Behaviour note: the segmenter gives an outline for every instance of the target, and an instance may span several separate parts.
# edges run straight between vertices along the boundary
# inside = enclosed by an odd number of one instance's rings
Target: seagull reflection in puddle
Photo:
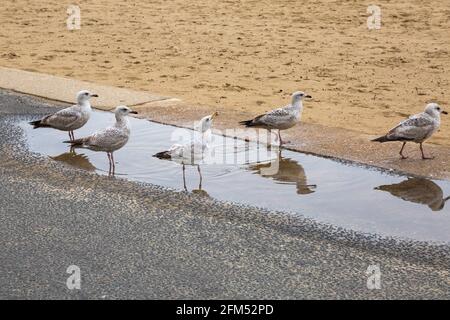
[[[426,205],[433,211],[439,211],[443,209],[446,201],[450,199],[450,196],[444,198],[443,191],[438,185],[429,179],[421,178],[408,178],[408,179],[396,184],[386,185],[382,185],[374,189],[388,192],[394,196],[410,202]]]
[[[63,162],[71,166],[76,168],[81,169],[92,172],[96,170],[96,167],[90,162],[88,157],[84,154],[78,154],[73,150],[70,151],[56,156],[50,156],[51,159],[59,162]]]
[[[281,149],[278,154],[278,158],[270,163],[266,163],[250,165],[248,169],[261,175],[262,177],[269,178],[277,182],[291,184],[295,183],[298,195],[305,195],[314,193],[317,185],[307,183],[307,179],[304,168],[295,160],[282,157]]]

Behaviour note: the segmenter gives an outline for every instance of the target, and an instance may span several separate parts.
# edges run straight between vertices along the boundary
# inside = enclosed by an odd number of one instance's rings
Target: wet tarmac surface
[[[52,110],[35,99],[1,92],[0,99],[0,237],[3,247],[1,253],[0,298],[62,298],[67,299],[170,298],[450,298],[449,247],[425,242],[395,240],[321,224],[310,217],[249,206],[242,202],[219,202],[214,185],[215,175],[204,167],[202,192],[198,190],[195,166],[188,169],[188,190],[197,189],[193,192],[182,192],[181,172],[178,164],[168,162],[163,166],[173,166],[173,191],[141,179],[134,179],[130,173],[122,171],[124,159],[119,158],[122,150],[117,153],[119,175],[115,178],[101,174],[104,154],[79,153],[75,156],[56,152],[51,154],[57,161],[35,151],[31,153],[22,128],[7,125],[13,120],[18,123]],[[298,159],[283,153],[283,171],[269,176],[259,174],[264,164],[244,164],[235,175],[247,174],[264,183],[275,185],[291,196],[301,199],[318,195],[326,189],[324,181],[314,174],[306,158]],[[374,193],[402,204],[419,208],[430,217],[447,216],[438,200],[418,199],[419,189],[424,185],[435,193],[432,199],[446,196],[448,191],[441,181],[419,181],[386,174],[386,178],[371,185]],[[379,265],[382,272],[382,287],[378,290],[368,290],[366,269],[373,264]],[[67,268],[72,264],[81,268],[82,290],[70,290],[66,288]],[[60,144],[48,139],[48,150]],[[168,168],[164,167],[159,177],[166,176]],[[151,176],[147,169],[142,176]],[[81,164],[81,170],[72,168]]]
[[[182,143],[192,138],[192,131],[130,117],[132,132],[129,143],[115,154],[117,177],[135,181],[146,182],[180,191],[187,190],[219,200],[260,207],[266,209],[283,211],[313,219],[318,222],[366,233],[424,241],[434,241],[450,243],[450,202],[445,206],[450,194],[450,182],[410,177],[342,162],[275,148],[267,149],[265,145],[214,135],[208,153],[200,166],[200,173],[195,166],[187,166],[184,175],[181,163],[153,158],[153,154],[167,149],[175,142]],[[67,140],[66,133],[46,128],[35,130],[25,121],[20,121],[16,123],[23,132],[24,140],[29,150],[70,166],[102,174],[109,174],[108,160],[105,153],[77,149],[73,153],[62,141]],[[114,114],[96,111],[86,126],[75,133],[80,137],[88,135],[98,129],[114,123]]]

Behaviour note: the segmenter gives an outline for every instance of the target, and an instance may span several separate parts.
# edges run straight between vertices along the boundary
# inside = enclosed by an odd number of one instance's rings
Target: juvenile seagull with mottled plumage
[[[93,94],[86,90],[79,91],[76,96],[77,104],[59,111],[51,115],[49,115],[40,120],[32,121],[29,123],[34,126],[34,129],[44,127],[48,127],[64,131],[68,131],[70,141],[76,140],[75,139],[73,131],[83,127],[88,122],[92,110],[89,100],[92,97],[98,97],[98,94]]]
[[[292,94],[292,99],[291,104],[281,108],[275,109],[262,115],[257,116],[253,119],[239,122],[241,125],[245,125],[247,127],[263,128],[268,130],[277,129],[278,131],[278,137],[280,145],[286,142],[282,140],[280,131],[285,130],[291,128],[297,124],[300,120],[303,107],[302,100],[305,98],[313,98],[309,95],[308,95],[301,91],[297,91]]]
[[[115,170],[115,166],[113,152],[123,147],[128,142],[130,134],[130,126],[128,118],[127,119],[128,114],[137,114],[137,112],[132,110],[126,106],[118,106],[115,110],[116,123],[114,125],[98,131],[91,135],[83,138],[71,141],[63,141],[66,143],[70,143],[73,148],[84,148],[96,151],[102,151],[107,153],[109,162],[109,174],[114,174]]]
[[[433,159],[433,157],[426,157],[423,150],[423,142],[429,138],[439,129],[441,120],[440,114],[448,114],[447,112],[442,110],[440,106],[436,103],[429,103],[425,108],[424,112],[414,115],[403,121],[398,125],[392,129],[385,135],[372,140],[373,141],[382,143],[392,141],[399,141],[404,142],[400,151],[401,160],[408,158],[402,153],[407,142],[414,142],[420,144],[420,148],[422,156],[422,159]]]

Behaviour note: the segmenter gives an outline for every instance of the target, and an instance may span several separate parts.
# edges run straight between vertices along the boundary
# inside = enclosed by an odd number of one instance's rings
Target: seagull
[[[291,104],[284,107],[272,110],[265,114],[258,116],[251,120],[245,120],[238,123],[247,127],[263,128],[269,130],[278,129],[278,137],[280,146],[287,141],[282,140],[280,131],[285,130],[291,128],[297,124],[300,120],[303,107],[302,100],[305,98],[313,98],[309,95],[308,95],[301,91],[297,91],[292,94],[292,99]]]
[[[432,136],[440,127],[440,113],[448,115],[448,112],[442,110],[440,106],[436,103],[430,103],[426,105],[424,112],[410,116],[409,118],[401,122],[397,126],[392,129],[385,135],[372,140],[373,141],[382,143],[392,141],[399,141],[403,142],[400,152],[401,159],[406,159],[407,157],[403,155],[404,148],[407,142],[412,142],[419,143],[422,156],[422,159],[433,159],[433,157],[426,157],[423,150],[423,142]]]
[[[70,141],[76,140],[75,139],[73,131],[83,127],[89,120],[92,109],[89,100],[92,97],[98,97],[98,94],[93,94],[86,90],[82,90],[76,94],[77,104],[59,111],[51,115],[49,115],[40,120],[28,122],[35,127],[34,128],[48,127],[64,131],[68,131]]]
[[[130,134],[130,126],[128,118],[127,119],[128,114],[137,114],[137,112],[132,110],[126,106],[118,106],[115,110],[116,123],[114,125],[98,131],[89,136],[83,138],[70,141],[64,141],[64,143],[70,143],[72,148],[84,148],[96,151],[106,152],[109,160],[109,174],[114,176],[115,170],[115,166],[113,152],[123,147],[128,142]]]
[[[211,136],[211,130],[214,118],[219,115],[217,111],[212,114],[204,117],[194,126],[195,133],[200,133],[200,137],[198,134],[194,136],[192,140],[184,144],[174,144],[168,150],[157,153],[152,156],[161,159],[173,160],[182,164],[184,189],[187,191],[185,179],[185,164],[196,164],[200,179],[200,187],[202,182],[202,176],[199,163],[203,159],[206,152],[209,147]]]
[[[212,114],[204,117],[200,121],[194,128],[196,132],[200,132],[200,138],[197,134],[190,142],[183,144],[175,144],[168,150],[157,153],[153,156],[161,159],[181,160],[186,163],[195,162],[195,160],[199,160],[202,159],[206,150],[209,146],[210,135],[210,131],[214,118],[219,114],[216,112]]]

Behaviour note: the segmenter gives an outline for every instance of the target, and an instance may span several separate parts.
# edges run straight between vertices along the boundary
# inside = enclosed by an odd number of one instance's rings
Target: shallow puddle
[[[184,182],[188,191],[222,200],[272,209],[286,211],[340,227],[368,233],[412,239],[450,243],[450,200],[445,203],[445,198],[450,196],[450,182],[406,177],[337,161],[285,150],[279,152],[277,148],[268,149],[262,144],[250,143],[214,135],[214,163],[201,165],[202,180],[196,166],[186,166],[184,181],[182,167],[179,163],[152,157],[156,152],[167,150],[173,143],[174,131],[187,130],[131,118],[132,132],[130,141],[125,147],[115,153],[116,167],[116,176],[137,181],[142,181],[184,191]],[[108,174],[108,160],[105,153],[78,149],[75,154],[69,153],[69,147],[61,142],[68,139],[67,133],[49,129],[33,130],[25,121],[19,124],[24,131],[27,143],[31,151],[47,155],[53,159],[78,168],[102,174]],[[76,137],[84,136],[114,122],[114,114],[96,111],[85,127],[75,132]]]

